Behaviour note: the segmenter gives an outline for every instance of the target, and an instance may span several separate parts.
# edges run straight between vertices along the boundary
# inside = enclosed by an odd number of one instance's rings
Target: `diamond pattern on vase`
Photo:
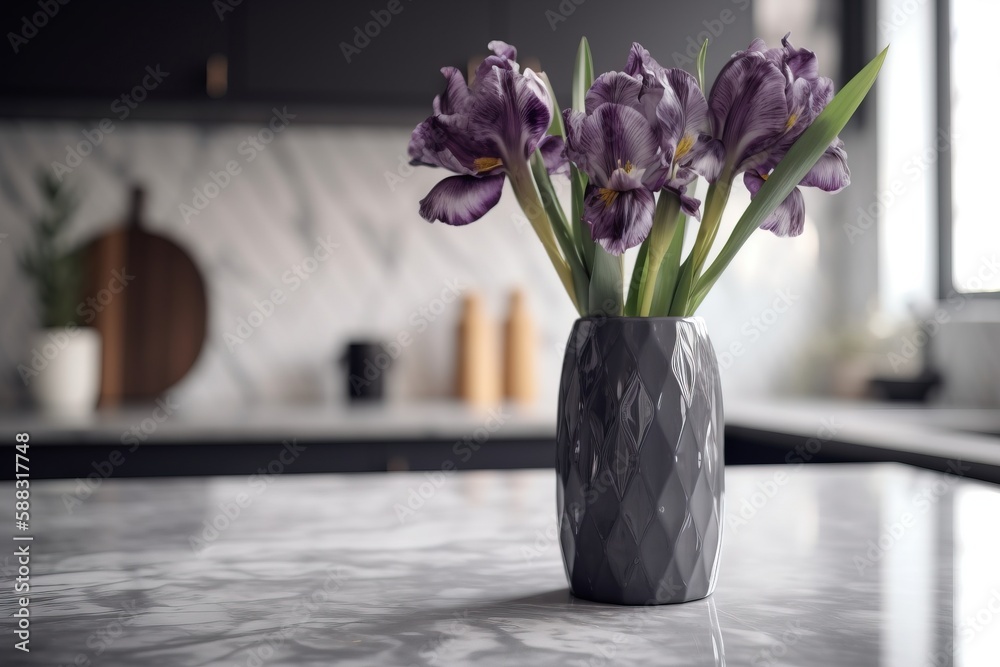
[[[637,555],[638,545],[635,539],[629,532],[624,522],[620,521],[615,524],[605,544],[609,569],[619,586],[626,587],[631,580],[635,573],[635,567],[639,561]]]
[[[622,604],[650,604],[680,602],[706,597],[714,587],[720,552],[724,487],[721,388],[715,354],[701,318],[595,318],[576,321],[563,365],[557,437],[558,513],[560,520],[560,543],[572,592],[579,597]]]
[[[645,485],[641,477],[636,477],[627,490],[625,495],[621,502],[621,517],[624,524],[628,529],[634,541],[638,544],[648,524],[653,518],[653,505],[649,498]]]

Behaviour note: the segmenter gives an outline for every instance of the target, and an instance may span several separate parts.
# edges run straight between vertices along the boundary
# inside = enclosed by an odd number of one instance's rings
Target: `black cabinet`
[[[484,52],[491,33],[492,3],[463,0],[438,0],[430,3],[417,0],[375,0],[371,2],[334,3],[323,0],[290,0],[282,2],[246,1],[240,10],[246,14],[235,19],[242,22],[242,47],[232,60],[233,92],[237,97],[274,103],[316,102],[356,105],[430,104],[430,93],[444,86],[438,69],[446,64],[464,70],[471,55]]]
[[[174,0],[170,2],[101,2],[93,3],[52,0],[7,0],[0,11],[0,24],[9,42],[0,52],[0,97],[5,101],[24,99],[103,101],[109,107],[115,98],[130,94],[137,87],[146,89],[147,96],[136,90],[136,96],[156,100],[204,99],[206,62],[211,54],[227,50],[227,25],[219,20],[210,2],[199,0]]]
[[[362,118],[402,108],[415,115],[429,112],[432,96],[444,86],[438,69],[449,64],[465,71],[471,59],[486,55],[489,39],[500,38],[519,46],[521,62],[547,70],[564,106],[568,105],[573,59],[581,36],[587,35],[593,47],[597,72],[622,68],[632,40],[641,41],[665,65],[690,66],[702,38],[712,38],[710,69],[717,69],[727,56],[750,41],[751,31],[750,0],[545,0],[367,0],[363,2],[335,2],[328,0],[181,0],[150,2],[55,0],[7,0],[0,11],[0,22],[9,43],[0,50],[0,116],[120,117],[125,103],[133,117],[167,117],[194,120],[244,120],[279,106],[297,110],[304,119],[329,117],[331,110],[360,109]],[[213,55],[226,91],[215,99],[207,93],[206,67]]]
[[[569,107],[574,60],[581,37],[587,36],[593,55],[596,73],[623,69],[632,42],[640,42],[664,67],[680,67],[693,73],[695,61],[703,39],[710,40],[707,72],[717,72],[734,51],[745,48],[753,38],[751,2],[746,0],[617,0],[608,3],[597,0],[553,0],[542,3],[531,0],[509,0],[505,3],[508,19],[501,38],[521,47],[519,57],[536,59],[552,81],[561,105]]]

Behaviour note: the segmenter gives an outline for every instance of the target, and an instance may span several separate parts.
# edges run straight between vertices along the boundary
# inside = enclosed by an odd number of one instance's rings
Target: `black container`
[[[357,341],[349,343],[342,361],[347,371],[347,395],[351,401],[363,401],[376,402],[383,400],[386,375],[392,364],[392,359],[380,343],[368,341]]]

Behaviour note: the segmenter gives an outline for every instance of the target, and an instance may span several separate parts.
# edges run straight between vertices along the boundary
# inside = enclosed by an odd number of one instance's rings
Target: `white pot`
[[[93,328],[58,327],[46,329],[36,333],[32,338],[29,358],[25,365],[29,371],[26,378],[31,393],[38,407],[47,412],[63,414],[84,414],[93,411],[98,401],[100,390],[102,349],[100,334]]]

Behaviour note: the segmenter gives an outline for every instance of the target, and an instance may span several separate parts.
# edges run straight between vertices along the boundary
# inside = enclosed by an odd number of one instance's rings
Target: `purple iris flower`
[[[695,78],[683,69],[662,67],[639,43],[633,43],[625,68],[627,74],[640,76],[642,80],[640,99],[644,111],[656,130],[661,147],[665,154],[670,156],[672,167],[665,187],[681,191],[701,174],[711,183],[717,179],[724,155],[723,144],[712,136],[708,104]]]
[[[433,104],[434,114],[416,127],[411,136],[409,151],[412,164],[442,167],[457,174],[438,183],[420,203],[420,216],[431,222],[438,220],[453,225],[464,225],[479,219],[499,202],[506,174],[529,169],[527,159],[539,147],[549,169],[556,171],[562,170],[565,160],[562,140],[554,137],[543,139],[552,118],[551,102],[546,87],[539,77],[528,69],[522,74],[516,61],[516,49],[500,40],[488,44],[494,55],[488,56],[478,68],[472,85],[468,86],[462,74],[456,68],[446,67],[441,70],[447,81],[446,91],[436,97]]]
[[[609,72],[596,78],[585,99],[585,112],[565,111],[568,157],[590,177],[585,194],[583,217],[590,226],[592,237],[609,252],[616,254],[641,243],[651,231],[654,203],[654,191],[663,185],[667,177],[667,162],[662,154],[655,129],[639,109],[639,96],[642,86],[641,79],[621,72]]]
[[[687,214],[698,216],[700,202],[684,194],[687,186],[699,173],[709,178],[717,176],[717,159],[705,159],[707,154],[721,153],[721,146],[712,145],[707,104],[694,78],[682,70],[662,68],[639,44],[634,44],[624,72],[608,72],[596,79],[586,95],[584,112],[565,110],[567,155],[589,178],[583,214],[591,229],[592,237],[610,253],[618,254],[643,242],[653,228],[654,192],[664,189],[677,193]]]
[[[733,175],[744,172],[744,182],[752,196],[756,195],[772,170],[833,97],[833,85],[830,79],[819,76],[816,55],[807,49],[795,49],[785,35],[781,47],[768,49],[762,39],[755,39],[747,50],[736,53],[722,69],[710,93],[709,102],[714,135],[725,147],[725,168]],[[816,187],[829,192],[837,192],[851,182],[843,143],[838,137],[799,184]],[[796,236],[802,233],[804,222],[804,205],[801,193],[797,187],[761,226],[780,236]]]

